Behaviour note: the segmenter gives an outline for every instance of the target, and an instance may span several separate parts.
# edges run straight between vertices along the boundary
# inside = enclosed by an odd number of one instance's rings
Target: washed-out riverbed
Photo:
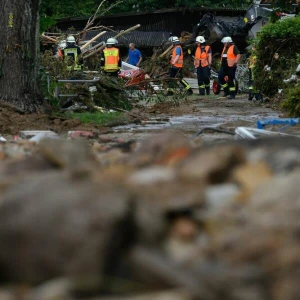
[[[239,126],[256,128],[256,123],[258,119],[273,118],[278,118],[281,113],[271,108],[271,105],[263,104],[257,102],[247,101],[247,94],[239,94],[235,100],[223,99],[213,95],[200,98],[197,94],[189,97],[187,101],[182,103],[177,107],[156,104],[152,103],[148,104],[148,110],[150,115],[148,120],[142,121],[140,123],[114,127],[114,132],[110,135],[116,135],[127,140],[130,139],[140,140],[159,132],[166,130],[179,130],[189,137],[193,136],[202,129],[207,127],[216,128],[222,128],[226,130],[232,131]],[[233,135],[210,131],[204,131],[201,135],[202,140],[207,141],[216,141],[220,140],[233,139]]]

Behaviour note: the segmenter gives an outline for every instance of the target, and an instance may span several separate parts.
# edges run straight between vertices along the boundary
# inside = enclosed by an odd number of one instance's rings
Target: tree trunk
[[[0,9],[1,13],[0,24],[0,100],[8,102],[26,111],[35,111],[42,103],[42,98],[40,90],[40,77],[39,70],[40,64],[39,41],[39,16],[40,0],[0,0]]]

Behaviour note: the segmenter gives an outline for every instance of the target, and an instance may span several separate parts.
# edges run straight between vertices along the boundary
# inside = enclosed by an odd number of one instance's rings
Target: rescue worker
[[[118,74],[121,68],[122,62],[120,56],[120,52],[118,48],[116,48],[117,40],[113,38],[109,38],[106,43],[106,47],[101,54],[101,68],[104,72],[106,74],[113,77],[118,77]]]
[[[61,40],[63,41],[59,42],[57,49],[57,51],[55,55],[56,58],[62,59],[63,57],[63,51],[61,51],[65,48],[66,48],[67,45],[66,40]]]
[[[68,36],[66,40],[67,45],[66,46],[63,50],[62,48],[62,54],[64,58],[68,57],[68,60],[67,65],[68,63],[67,69],[69,70],[73,70],[77,71],[82,69],[82,58],[79,58],[81,51],[80,47],[76,45],[76,42],[74,36],[70,35],[72,36]]]
[[[189,95],[193,94],[193,91],[191,87],[183,78],[182,70],[183,66],[183,51],[180,45],[180,42],[177,36],[173,36],[169,38],[169,41],[171,41],[174,47],[172,53],[170,61],[171,68],[170,69],[170,78],[180,78],[180,82],[184,87]],[[168,90],[168,94],[172,94],[172,90]]]
[[[224,46],[221,56],[221,67],[218,76],[219,81],[224,91],[223,97],[227,97],[229,99],[235,99],[235,75],[238,62],[240,58],[240,52],[236,46],[233,42],[231,37],[225,37],[221,40]],[[229,79],[226,81],[226,77]]]
[[[254,81],[254,76],[253,71],[256,61],[257,58],[254,52],[256,48],[252,47],[252,52],[248,58],[248,62],[249,78],[249,91],[248,100],[251,101],[252,101],[255,96],[256,101],[257,100],[262,100],[262,96],[261,93],[254,90],[254,85],[253,87]]]
[[[212,51],[210,46],[206,45],[206,42],[204,37],[199,35],[196,39],[197,48],[196,48],[194,60],[194,65],[197,71],[197,75],[199,91],[199,95],[205,95],[205,91],[208,96],[210,93],[210,68],[212,61]]]

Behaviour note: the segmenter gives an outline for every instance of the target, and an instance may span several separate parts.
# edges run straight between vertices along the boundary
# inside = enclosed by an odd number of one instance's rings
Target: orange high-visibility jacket
[[[117,48],[111,47],[113,48],[107,48],[103,50],[105,60],[104,71],[111,72],[120,70],[119,69],[118,63],[120,58],[119,53],[119,49]]]
[[[234,47],[234,45],[230,45],[227,51],[227,54],[224,54],[226,47],[224,47],[221,55],[221,60],[222,62],[222,58],[227,57],[227,62],[229,67],[232,67],[233,66],[237,56],[235,55],[233,51]]]
[[[208,51],[210,50],[210,46],[205,46],[205,51],[201,53],[201,46],[197,47],[195,54],[195,61],[194,63],[195,67],[199,67],[201,61],[201,66],[204,67],[208,66],[209,64],[209,63],[208,59],[209,55]]]
[[[173,50],[171,57],[170,64],[174,66],[174,67],[181,68],[183,67],[183,53],[182,49],[180,45],[176,45]],[[180,48],[180,53],[181,53],[179,58],[177,62],[174,64],[173,65],[173,61],[176,56],[176,49],[179,48]]]

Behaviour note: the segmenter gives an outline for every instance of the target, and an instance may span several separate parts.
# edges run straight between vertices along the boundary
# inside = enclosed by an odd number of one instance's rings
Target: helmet
[[[63,40],[59,42],[58,47],[60,49],[64,49],[67,45],[66,40]]]
[[[108,39],[107,40],[106,45],[113,45],[118,43],[118,41],[114,38],[110,38]]]
[[[231,37],[225,37],[220,41],[223,43],[232,43],[233,42]]]
[[[170,41],[173,43],[180,43],[180,42],[177,36],[172,36],[169,38],[169,42]]]
[[[205,43],[205,38],[203,36],[199,36],[196,38],[196,42],[203,43]]]
[[[66,43],[75,43],[75,39],[74,36],[70,35],[72,36],[68,36],[66,41],[68,42]]]

